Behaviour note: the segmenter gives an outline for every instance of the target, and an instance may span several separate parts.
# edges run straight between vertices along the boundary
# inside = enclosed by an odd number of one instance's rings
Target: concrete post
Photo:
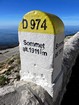
[[[19,41],[20,50],[21,64],[21,70],[20,74],[21,76],[21,80],[33,82],[37,84],[37,85],[41,85],[53,98],[53,95],[57,96],[58,91],[59,91],[62,84],[62,78],[63,74],[61,70],[62,60],[63,51],[64,39],[64,26],[62,22],[57,16],[47,13],[40,11],[34,10],[36,11],[32,11],[24,15],[23,19],[22,20],[19,25],[18,31]]]

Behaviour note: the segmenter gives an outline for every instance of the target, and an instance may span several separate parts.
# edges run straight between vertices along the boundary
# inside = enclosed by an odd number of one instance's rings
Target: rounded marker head
[[[39,33],[52,34],[56,35],[60,34],[64,32],[64,25],[60,18],[54,15],[47,13],[36,10],[29,12],[26,14],[24,16],[22,20],[22,22],[20,22],[18,30],[20,32],[32,32],[33,33],[34,32]]]

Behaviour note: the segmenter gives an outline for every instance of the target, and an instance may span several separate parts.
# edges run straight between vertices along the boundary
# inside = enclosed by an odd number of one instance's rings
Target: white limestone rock
[[[76,34],[69,39],[68,39],[66,43],[65,41],[64,48],[63,58],[62,69],[64,73],[64,82],[66,82],[68,79],[67,75],[69,74],[71,74],[72,71],[71,70],[73,66],[75,63],[76,59],[79,54],[79,32],[76,33]],[[70,76],[71,75],[69,75],[69,76]],[[65,83],[65,84],[66,84],[67,83]]]
[[[20,81],[20,82],[15,83],[15,85],[13,86],[9,86],[2,88],[0,88],[0,105],[52,105],[53,101],[52,97],[41,87],[33,83]]]

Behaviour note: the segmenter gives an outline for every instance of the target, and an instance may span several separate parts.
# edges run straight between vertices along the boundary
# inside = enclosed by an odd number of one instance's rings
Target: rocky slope
[[[3,62],[0,63],[0,86],[3,86],[9,84],[7,85],[11,85],[16,81],[20,79],[19,71],[20,69],[20,59],[19,54],[15,54],[17,55],[14,55],[9,58]]]

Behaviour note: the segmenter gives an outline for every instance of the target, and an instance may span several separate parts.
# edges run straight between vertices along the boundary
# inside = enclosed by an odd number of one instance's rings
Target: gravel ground
[[[20,60],[19,51],[18,47],[14,47],[16,48],[6,49],[8,50],[3,50],[1,51],[0,49],[0,87],[7,85],[11,85],[16,81],[20,80],[20,77],[19,72],[21,67],[20,66]]]

